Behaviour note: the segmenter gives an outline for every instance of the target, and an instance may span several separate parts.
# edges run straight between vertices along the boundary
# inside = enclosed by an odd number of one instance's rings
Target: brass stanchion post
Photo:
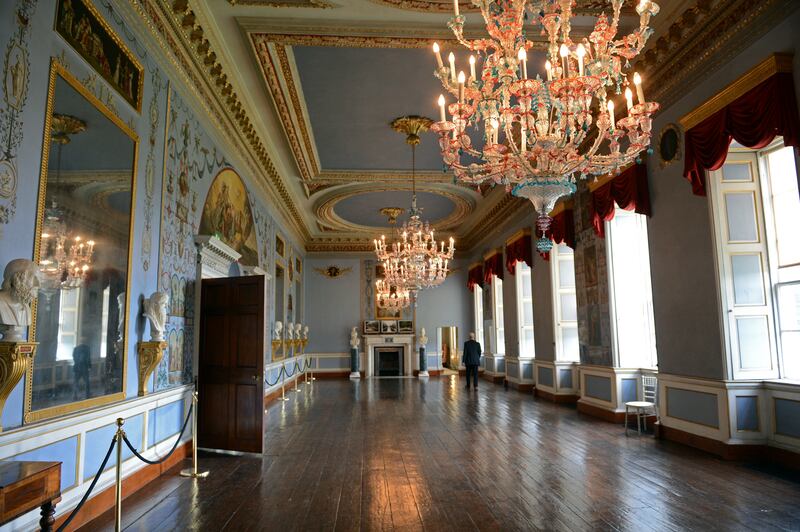
[[[198,394],[196,390],[192,394],[192,414],[193,418],[192,423],[192,467],[181,471],[180,475],[184,477],[197,478],[203,478],[209,475],[209,471],[198,472],[198,459],[197,455],[198,445],[198,431],[197,424],[198,414]]]
[[[122,528],[121,510],[122,488],[122,449],[123,439],[125,435],[123,428],[124,420],[123,418],[118,418],[116,422],[117,423],[116,440],[116,470],[115,493],[115,532],[121,532]]]
[[[296,374],[299,370],[299,364],[295,364],[295,372],[296,377],[294,383],[294,392],[298,392],[302,391],[299,387],[300,376]]]
[[[285,373],[286,375],[285,366],[285,361],[282,366],[281,375],[281,396],[280,400],[283,401],[288,401],[289,399],[285,397]]]

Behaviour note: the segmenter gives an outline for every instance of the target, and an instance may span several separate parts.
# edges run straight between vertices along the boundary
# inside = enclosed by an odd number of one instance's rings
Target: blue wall
[[[169,223],[162,227],[162,194],[170,179],[177,179],[176,169],[180,161],[168,140],[182,141],[184,131],[191,147],[187,155],[189,184],[187,195],[196,207],[197,215],[186,233],[193,235],[199,228],[199,218],[211,180],[221,168],[232,168],[239,173],[247,187],[255,224],[259,249],[258,263],[268,272],[274,269],[276,234],[284,240],[288,256],[302,259],[304,254],[295,239],[272,214],[275,210],[262,196],[260,188],[253,186],[256,178],[239,165],[235,154],[226,153],[215,125],[205,116],[195,115],[192,109],[200,106],[188,97],[180,78],[172,79],[173,67],[159,64],[132,23],[119,17],[128,10],[116,7],[119,0],[95,0],[95,6],[111,27],[138,57],[144,68],[144,88],[141,114],[99,78],[85,61],[54,31],[55,0],[8,0],[0,3],[0,45],[4,51],[14,43],[26,52],[30,69],[24,103],[19,112],[11,109],[5,99],[0,99],[3,137],[10,133],[18,140],[7,154],[5,149],[0,157],[17,171],[17,185],[13,198],[0,198],[0,269],[10,260],[19,257],[32,258],[48,83],[50,57],[58,57],[70,73],[80,80],[96,78],[89,90],[111,105],[121,119],[135,130],[139,139],[129,302],[127,312],[130,317],[127,340],[127,377],[124,388],[127,398],[137,396],[136,343],[144,339],[146,328],[141,315],[140,300],[154,291],[166,287],[179,262],[166,260],[172,252],[165,237],[173,234],[175,227]],[[192,327],[185,327],[183,356],[185,372],[176,379],[169,379],[165,371],[172,353],[167,353],[157,373],[155,388],[159,389],[191,381]],[[24,381],[11,393],[2,416],[5,431],[22,425]],[[194,277],[194,247],[190,245],[183,258],[192,266],[178,273],[190,283]],[[168,330],[181,329],[189,316],[171,316]],[[20,31],[16,14],[22,8],[29,22],[24,32]],[[165,129],[167,116],[171,117],[171,128]],[[167,168],[166,180],[161,170]]]

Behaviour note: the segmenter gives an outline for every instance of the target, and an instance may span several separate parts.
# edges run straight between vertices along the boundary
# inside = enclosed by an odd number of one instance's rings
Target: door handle
[[[256,381],[260,380],[259,379],[259,376],[257,375],[252,375],[252,379]]]

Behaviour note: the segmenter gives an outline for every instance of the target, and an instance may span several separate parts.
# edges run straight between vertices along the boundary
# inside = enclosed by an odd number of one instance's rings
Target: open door
[[[202,280],[201,295],[198,382],[199,401],[198,424],[198,443],[200,447],[247,452],[262,452],[263,432],[263,391],[265,316],[265,276],[247,276],[243,277],[208,279]]]

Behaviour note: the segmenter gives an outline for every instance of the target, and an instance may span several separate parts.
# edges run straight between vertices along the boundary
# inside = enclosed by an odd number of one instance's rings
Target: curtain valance
[[[506,244],[505,252],[506,254],[506,267],[509,273],[514,275],[515,271],[516,262],[525,262],[529,267],[533,267],[532,253],[531,236],[530,231],[522,231],[521,233],[512,237]]]
[[[614,218],[615,204],[626,210],[632,210],[640,214],[651,215],[651,209],[647,179],[647,173],[646,166],[642,164],[635,164],[591,192],[591,198],[590,207],[593,226],[597,236],[604,237],[604,221],[610,221]]]
[[[745,147],[756,149],[766,147],[778,135],[782,136],[785,145],[797,147],[800,143],[800,124],[792,74],[788,72],[778,72],[685,132],[685,152],[684,175],[691,184],[694,194],[706,196],[705,170],[718,170],[724,164],[732,138]]]
[[[484,283],[491,286],[492,280],[492,276],[495,276],[502,280],[504,276],[502,256],[502,252],[499,250],[491,254],[484,257],[483,274],[484,272]]]
[[[467,286],[470,291],[474,293],[474,288],[476,285],[482,287],[484,283],[483,274],[483,264],[477,264],[470,267],[468,274]]]

